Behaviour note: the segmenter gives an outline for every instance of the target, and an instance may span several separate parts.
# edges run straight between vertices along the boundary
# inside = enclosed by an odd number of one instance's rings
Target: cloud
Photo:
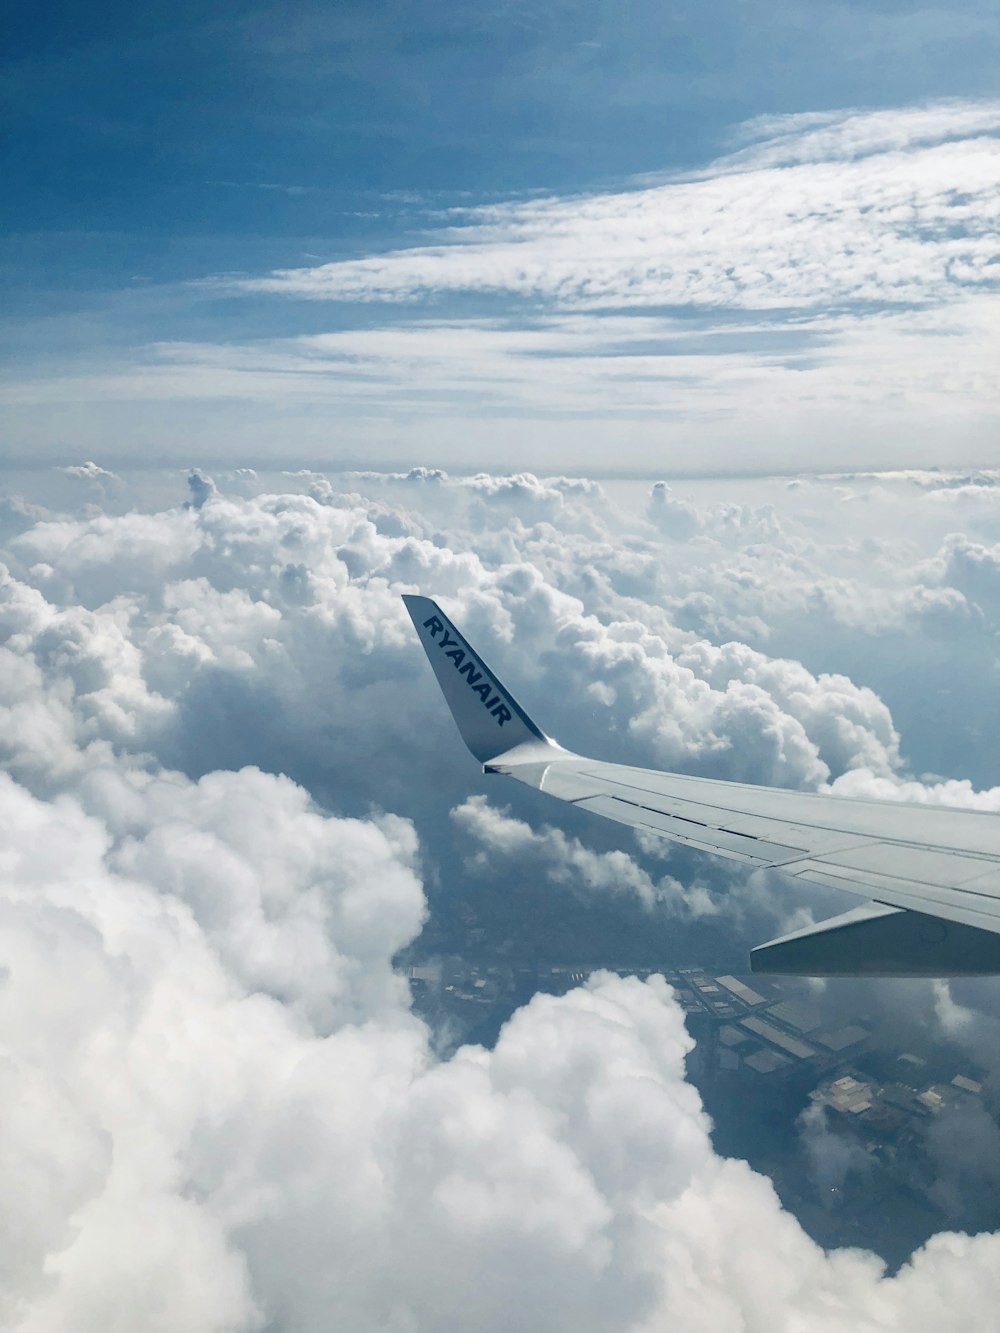
[[[728,159],[732,166],[787,165],[810,161],[849,160],[947,142],[995,134],[1000,118],[1000,105],[994,102],[969,103],[958,100],[902,109],[845,112],[835,111],[759,116],[741,125],[732,137],[748,146]]]
[[[623,914],[635,903],[649,931],[660,915],[721,931],[733,905],[748,913],[767,887],[707,878],[684,852],[663,857],[566,807],[556,825],[511,787],[503,809],[481,797],[414,643],[397,593],[415,587],[441,595],[477,646],[539,716],[582,750],[706,771],[992,808],[996,793],[908,774],[891,712],[872,688],[739,641],[713,641],[672,619],[697,580],[711,599],[750,595],[778,637],[790,574],[897,594],[948,569],[940,538],[954,515],[910,483],[854,483],[866,504],[842,504],[827,482],[685,500],[695,528],[687,540],[648,521],[643,487],[627,512],[606,489],[560,478],[414,476],[297,480],[314,493],[233,494],[244,482],[200,477],[201,506],[100,516],[44,515],[9,542],[2,594],[4,776],[0,777],[0,1038],[4,1048],[1,1177],[12,1216],[2,1289],[3,1323],[27,1329],[107,1329],[109,1290],[119,1323],[203,1333],[273,1327],[304,1333],[328,1327],[501,1330],[524,1307],[547,1329],[774,1328],[917,1330],[981,1323],[994,1297],[998,1237],[939,1234],[891,1279],[873,1254],[816,1247],[761,1174],[714,1153],[706,1112],[684,1072],[691,1041],[668,985],[600,974],[563,997],[537,996],[513,1015],[491,1051],[470,1045],[441,1060],[392,963],[454,886],[498,899],[518,880],[534,895],[572,893],[578,914],[599,899]],[[900,994],[899,1005],[985,1059],[997,1043],[989,1019],[944,987]],[[897,674],[930,642],[923,621],[876,636]],[[969,1189],[970,1160],[950,1151],[935,1139],[943,1205]],[[804,1125],[819,1174],[840,1170],[822,1125]],[[825,620],[824,653],[872,633],[842,619]],[[992,1122],[977,1117],[968,1136],[988,1152]],[[815,518],[836,506],[835,540],[826,540]],[[967,632],[992,642],[989,606]],[[885,545],[853,544],[855,530],[874,529]],[[897,512],[894,484],[917,496]]]
[[[474,209],[459,215],[443,243],[242,280],[243,289],[318,299],[407,300],[428,292],[501,291],[585,309],[685,305],[755,309],[837,307],[849,302],[908,303],[953,299],[979,284],[992,288],[990,243],[1000,160],[993,137],[1000,126],[1000,104],[956,104],[875,113],[841,112],[821,127],[792,119],[766,122],[771,138],[699,174],[617,194],[535,199]]]
[[[583,724],[582,739],[617,733],[639,743],[653,760],[672,766],[687,760],[710,771],[720,756],[748,778],[809,786],[826,779],[831,769],[863,764],[889,772],[896,763],[891,722],[876,698],[841,678],[816,678],[802,668],[747,650],[696,648],[664,619],[661,637],[636,620],[627,605],[613,601],[614,619],[604,624],[524,562],[556,520],[562,534],[553,554],[564,571],[571,548],[581,561],[592,562],[595,535],[616,546],[601,494],[531,478],[475,479],[457,484],[457,520],[470,528],[444,545],[425,524],[357,498],[322,504],[306,496],[223,497],[209,493],[199,508],[45,523],[16,539],[13,547],[28,582],[9,585],[28,635],[18,641],[30,664],[52,670],[84,729],[100,708],[117,721],[108,738],[139,751],[149,747],[190,771],[206,771],[210,747],[221,744],[236,768],[267,752],[269,765],[315,780],[332,746],[364,752],[366,728],[399,741],[418,732],[417,717],[433,696],[401,694],[418,678],[419,661],[411,654],[398,591],[428,587],[447,600],[490,660],[516,680],[560,680],[561,689],[550,705],[556,720]],[[338,678],[355,690],[352,712],[345,716],[329,687]],[[351,782],[376,800],[384,768],[375,761],[367,789],[358,770]],[[261,719],[253,737],[231,722],[236,698],[241,711]],[[602,681],[604,717],[592,714],[594,680]],[[494,528],[497,546],[486,565],[475,550],[486,551]]]
[[[673,496],[670,488],[665,482],[656,482],[651,491],[647,514],[650,520],[667,535],[686,540],[697,533],[701,528],[702,524],[700,516],[694,506]]]
[[[331,1316],[354,1327],[446,1328],[466,1318],[485,1331],[509,1326],[510,1312],[528,1301],[548,1328],[646,1328],[683,1321],[698,1333],[716,1333],[720,1320],[778,1322],[791,1312],[814,1327],[846,1330],[876,1306],[884,1328],[940,1326],[942,1290],[950,1291],[950,1309],[974,1317],[990,1287],[995,1238],[939,1237],[896,1280],[881,1279],[878,1261],[857,1251],[825,1256],[781,1209],[769,1184],[742,1164],[715,1158],[698,1097],[684,1079],[683,1059],[691,1044],[666,984],[603,976],[559,999],[539,996],[514,1016],[491,1052],[470,1046],[437,1063],[403,1001],[368,1010],[360,974],[347,981],[368,1017],[361,1024],[342,1015],[321,1036],[290,1003],[234,974],[213,923],[214,895],[192,897],[176,867],[206,825],[224,837],[252,835],[258,817],[268,818],[268,863],[244,870],[271,893],[274,873],[301,864],[302,810],[274,778],[232,773],[197,793],[176,776],[105,797],[120,820],[154,823],[158,835],[140,859],[115,860],[116,838],[70,799],[41,804],[6,780],[1,784],[6,974],[0,1017],[16,1097],[5,1098],[5,1142],[37,1183],[35,1211],[7,1256],[6,1318],[26,1327],[107,1328],[107,1290],[114,1289],[117,1319],[197,1332],[274,1326],[305,1331],[328,1326]],[[309,939],[285,936],[288,963],[309,958]],[[737,1239],[762,1236],[750,1266]],[[234,945],[254,958],[253,934]],[[330,926],[342,947],[345,917]],[[356,893],[370,875],[359,859]],[[269,809],[277,793],[285,819]]]
[[[469,860],[470,869],[481,871],[505,861],[511,864],[511,873],[520,876],[541,875],[555,883],[567,883],[596,893],[633,894],[644,907],[692,917],[711,915],[719,910],[702,884],[684,886],[667,874],[655,880],[625,852],[594,853],[575,838],[569,838],[560,830],[546,825],[537,831],[523,821],[510,817],[509,811],[490,806],[484,796],[472,796],[451,811],[451,818],[478,849]]]
[[[141,879],[188,904],[222,962],[247,990],[268,993],[307,1016],[314,1030],[321,1031],[405,1008],[405,985],[391,969],[389,959],[416,936],[424,918],[424,897],[412,869],[417,849],[412,826],[396,817],[333,821],[312,807],[303,790],[289,781],[249,769],[236,773],[209,773],[196,784],[179,783],[171,774],[141,786],[142,809],[132,788],[116,788],[98,777],[91,784],[124,839],[109,861],[118,872]]]
[[[188,503],[193,509],[200,509],[216,492],[215,482],[197,469],[193,469],[188,476],[188,485],[191,495],[191,499]],[[248,470],[252,475],[253,469]]]
[[[885,776],[877,776],[867,769],[859,768],[839,776],[828,788],[836,794],[862,799],[895,800],[921,804],[940,805],[987,811],[1000,811],[1000,787],[977,791],[969,780],[953,779],[936,782],[901,781]]]
[[[65,467],[60,470],[67,476],[96,483],[100,485],[106,482],[116,482],[121,480],[116,474],[101,467],[93,461],[88,461],[81,465],[73,465]]]

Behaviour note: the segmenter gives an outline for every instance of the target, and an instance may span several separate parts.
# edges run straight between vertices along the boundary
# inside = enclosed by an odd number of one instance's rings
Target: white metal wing
[[[967,975],[1000,973],[1000,815],[910,804],[852,799],[685,776],[592,760],[569,752],[543,734],[433,601],[412,595],[404,599],[462,736],[486,772],[503,774],[617,822],[757,868],[775,869],[798,880],[843,889],[871,900],[865,907],[758,947],[750,954],[753,971],[816,975]]]

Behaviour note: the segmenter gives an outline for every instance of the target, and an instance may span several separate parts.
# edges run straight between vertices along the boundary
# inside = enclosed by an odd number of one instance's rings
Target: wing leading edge
[[[752,970],[816,975],[979,975],[1000,973],[1000,815],[910,804],[853,799],[693,777],[596,761],[566,751],[542,733],[431,599],[407,596],[406,603],[464,740],[488,773],[500,773],[616,822],[759,869],[773,869],[803,882],[834,887],[875,900],[865,908],[758,947],[751,955]]]

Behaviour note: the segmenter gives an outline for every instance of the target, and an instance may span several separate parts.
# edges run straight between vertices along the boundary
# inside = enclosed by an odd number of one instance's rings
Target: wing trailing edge
[[[924,977],[994,975],[1000,973],[1000,934],[919,912],[873,903],[758,946],[750,954],[751,971],[758,974],[819,976]]]

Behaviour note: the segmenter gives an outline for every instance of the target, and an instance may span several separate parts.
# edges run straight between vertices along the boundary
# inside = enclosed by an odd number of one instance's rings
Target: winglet
[[[463,739],[475,758],[484,764],[518,746],[526,744],[551,743],[432,599],[416,595],[404,595],[403,599]]]

